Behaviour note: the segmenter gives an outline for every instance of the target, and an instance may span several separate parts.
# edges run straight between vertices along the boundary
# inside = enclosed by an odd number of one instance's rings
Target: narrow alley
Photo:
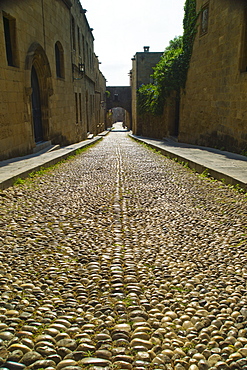
[[[246,247],[247,231],[246,196],[217,181],[212,181],[151,150],[129,138],[125,130],[115,130],[91,148],[40,176],[4,191],[0,197],[0,369],[95,370],[125,369],[146,370],[184,370],[247,369],[247,251]]]

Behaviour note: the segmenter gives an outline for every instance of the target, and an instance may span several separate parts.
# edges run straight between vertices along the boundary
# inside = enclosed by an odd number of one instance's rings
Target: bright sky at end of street
[[[132,67],[132,59],[136,52],[142,52],[144,46],[150,46],[150,52],[163,52],[173,38],[183,34],[183,21],[185,0],[126,0],[122,1],[110,0],[80,0],[83,8],[87,10],[86,16],[90,26],[93,30],[94,40],[94,52],[98,56],[101,63],[100,69],[107,80],[107,86],[129,86],[129,78],[128,74]]]

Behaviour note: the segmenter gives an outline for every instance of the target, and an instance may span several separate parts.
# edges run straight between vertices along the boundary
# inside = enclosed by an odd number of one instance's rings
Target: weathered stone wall
[[[131,80],[132,102],[132,129],[133,133],[139,135],[143,135],[141,127],[143,125],[143,121],[144,117],[139,122],[139,116],[137,110],[137,91],[142,84],[148,84],[153,82],[151,77],[150,77],[153,73],[153,68],[159,61],[163,53],[161,52],[153,52],[146,51],[142,52],[137,52],[132,60]],[[146,124],[150,124],[145,119]]]
[[[93,46],[94,39],[86,18],[85,13],[78,0],[48,0],[31,2],[27,0],[18,1],[14,0],[2,0],[0,6],[1,13],[0,20],[0,160],[20,155],[31,153],[36,145],[33,124],[31,74],[33,66],[36,70],[39,84],[42,118],[43,139],[64,145],[85,139],[88,132],[97,133],[100,128],[104,129],[104,117],[105,107],[102,103],[105,99],[105,79],[99,70],[98,61],[94,53]],[[11,40],[13,56],[11,63],[6,51],[6,29],[4,19],[7,19],[11,28]],[[55,49],[55,45],[59,45],[60,75],[57,71],[58,67]]]
[[[142,137],[162,138],[167,135],[166,134],[166,128],[164,125],[164,116],[161,115],[157,116],[147,113],[140,115],[137,116],[138,126],[139,131],[137,135],[144,136]]]
[[[166,99],[164,107],[163,114],[161,115],[155,115],[146,113],[141,115],[137,115],[137,118],[139,133],[138,135],[141,135],[145,137],[149,137],[161,139],[165,137],[172,136],[177,136],[178,124],[178,103],[175,92],[172,92],[170,97]]]
[[[199,25],[194,44],[185,90],[181,95],[179,140],[195,144],[210,146],[223,147],[228,150],[239,152],[247,148],[247,52],[247,27],[246,0],[197,0],[197,11],[203,8],[198,21]]]

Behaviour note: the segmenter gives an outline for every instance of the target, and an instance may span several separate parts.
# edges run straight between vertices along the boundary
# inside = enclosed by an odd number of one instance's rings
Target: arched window
[[[209,12],[209,5],[207,2],[202,9],[201,14],[201,25],[200,34],[201,36],[206,34],[208,31]]]
[[[59,78],[63,78],[65,77],[64,70],[64,54],[62,46],[60,42],[56,42],[55,47],[55,52],[56,70],[56,76]]]

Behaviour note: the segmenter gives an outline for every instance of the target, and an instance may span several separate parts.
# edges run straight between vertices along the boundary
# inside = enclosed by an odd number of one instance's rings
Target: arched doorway
[[[43,141],[44,137],[43,137],[42,116],[41,106],[40,93],[40,88],[37,73],[34,66],[32,66],[31,75],[32,98],[32,109],[33,125],[35,142],[37,143]]]
[[[44,141],[48,141],[52,139],[52,133],[50,125],[50,118],[49,99],[53,92],[51,74],[49,62],[44,49],[37,43],[33,43],[28,50],[25,63],[26,75],[26,88],[25,90],[28,97],[27,102],[27,110],[30,121],[32,133],[32,145]]]

